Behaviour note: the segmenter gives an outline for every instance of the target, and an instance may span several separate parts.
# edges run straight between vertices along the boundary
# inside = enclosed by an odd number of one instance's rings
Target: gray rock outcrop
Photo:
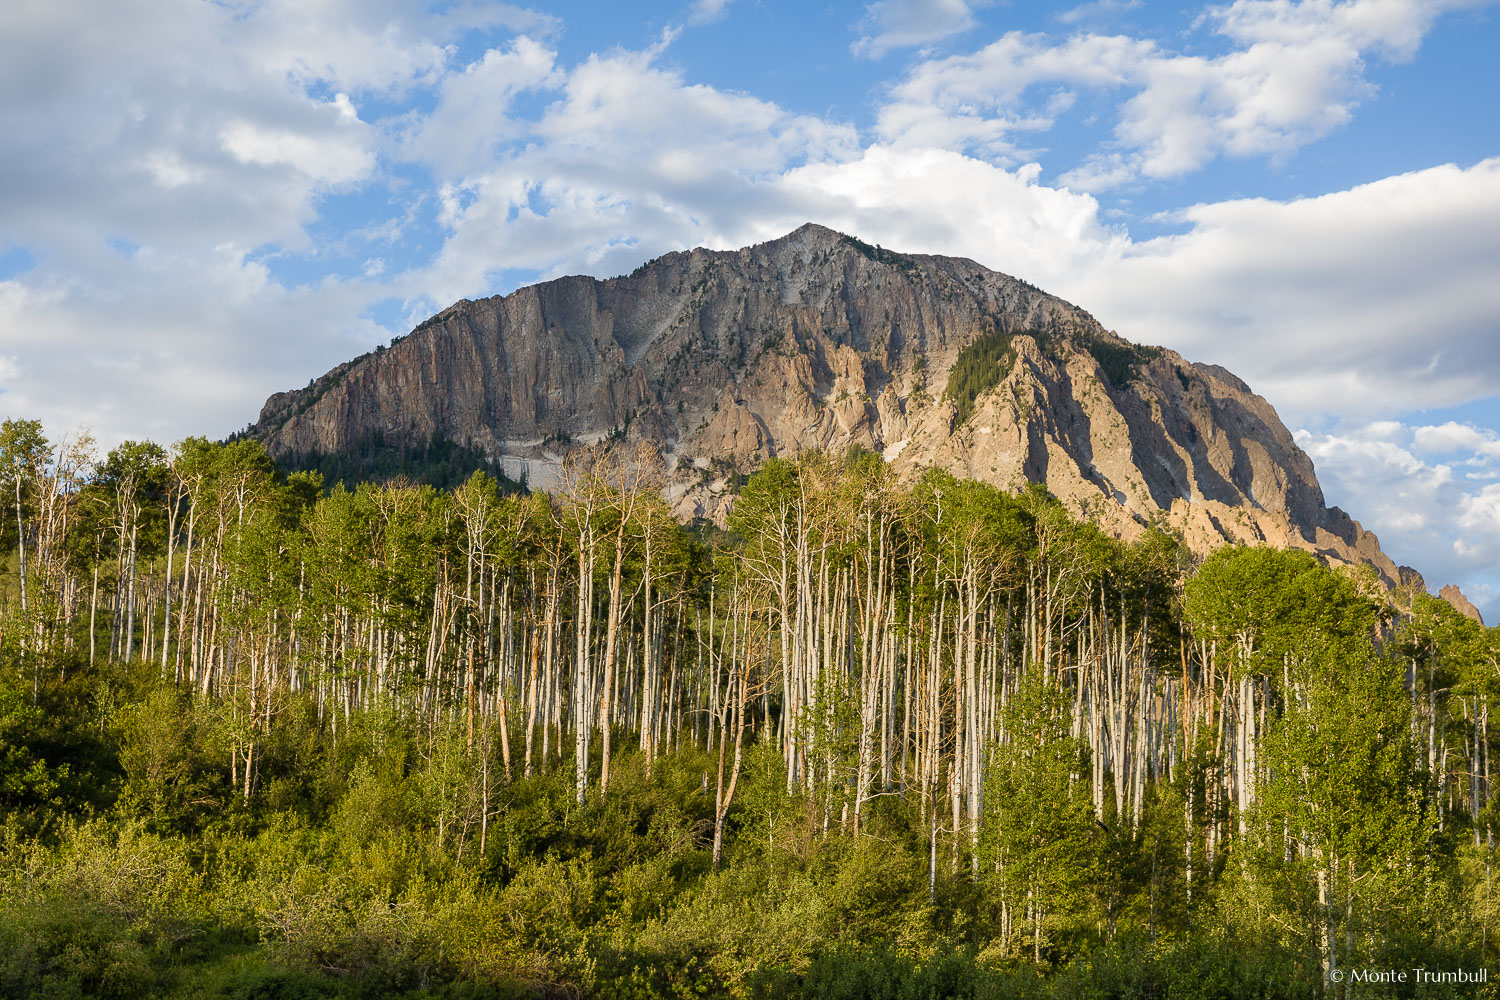
[[[725,474],[775,455],[857,446],[881,453],[904,474],[933,464],[1002,486],[1041,481],[1066,504],[1126,538],[1155,523],[1179,529],[1197,551],[1229,541],[1303,547],[1334,563],[1372,565],[1387,585],[1420,585],[1420,577],[1384,556],[1374,535],[1325,501],[1310,461],[1267,402],[1225,369],[1125,342],[1075,306],[967,259],[893,253],[811,223],[780,239],[740,250],[673,252],[613,280],[571,276],[519,289],[510,295],[453,304],[386,349],[339,366],[306,388],[272,395],[251,431],[277,455],[335,452],[378,433],[387,440],[439,435],[485,450],[510,475],[547,489],[569,444],[610,437],[645,438],[661,447],[674,474],[668,493],[681,517],[723,515]]]

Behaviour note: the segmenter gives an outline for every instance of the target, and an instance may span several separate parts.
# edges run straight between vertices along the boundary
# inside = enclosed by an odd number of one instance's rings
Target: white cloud
[[[859,148],[852,128],[810,116],[791,114],[771,102],[685,82],[680,73],[655,66],[649,53],[616,52],[593,56],[567,74],[560,98],[527,127],[528,145],[503,155],[487,168],[444,186],[441,221],[451,232],[433,265],[409,277],[411,294],[429,294],[437,305],[487,288],[489,274],[500,268],[536,268],[544,274],[626,272],[648,256],[689,245],[723,246],[779,234],[805,220],[813,204],[790,205],[777,180],[799,165],[854,156]]]
[[[484,168],[501,154],[506,144],[522,139],[529,133],[530,123],[514,115],[512,105],[518,96],[529,91],[549,91],[561,85],[566,77],[555,68],[556,52],[532,38],[523,36],[514,39],[508,47],[488,50],[481,59],[441,79],[436,108],[422,119],[419,127],[409,139],[406,154],[430,163],[442,178],[458,178]]]
[[[371,290],[359,284],[332,282],[289,290],[268,279],[265,270],[231,249],[202,255],[159,255],[144,251],[121,263],[115,282],[0,282],[0,355],[14,358],[11,366],[0,366],[0,414],[40,418],[53,435],[87,425],[106,448],[129,436],[174,441],[188,434],[224,435],[252,420],[267,394],[299,384],[294,373],[316,370],[365,350],[384,333],[359,316]]]
[[[376,4],[297,6],[297,16],[278,3],[235,6],[172,0],[100,5],[84,18],[66,4],[0,5],[0,125],[7,137],[7,155],[0,159],[0,213],[9,240],[36,248],[59,270],[82,266],[109,236],[183,253],[227,241],[242,247],[299,244],[321,194],[370,177],[381,137],[358,117],[351,93],[409,86],[447,58],[445,46],[407,31],[400,20],[380,23]],[[324,53],[326,78],[313,88],[301,78],[312,71],[299,54],[311,45]]]
[[[924,45],[970,30],[975,24],[972,0],[878,0],[868,5],[857,29],[862,33],[850,48],[855,54],[871,58],[880,58],[892,49]]]
[[[694,0],[689,12],[688,23],[692,25],[700,25],[712,23],[721,20],[726,17],[732,0]]]
[[[1431,454],[1446,454],[1463,451],[1472,452],[1476,461],[1500,460],[1500,436],[1493,431],[1451,421],[1439,425],[1417,426],[1413,432],[1414,443],[1418,449]]]
[[[442,9],[426,4],[415,5],[403,0],[324,0],[310,5],[303,0],[265,0],[247,5],[233,27],[238,39],[235,47],[254,63],[304,84],[327,83],[346,90],[401,94],[411,88],[435,83],[449,70],[453,45],[467,33],[503,30],[540,36],[556,32],[560,26],[556,18],[503,3],[475,2]]]
[[[1450,405],[1491,395],[1500,384],[1500,357],[1493,348],[1500,307],[1493,289],[1492,261],[1500,258],[1500,160],[1486,160],[1467,169],[1449,165],[1405,174],[1320,197],[1281,202],[1251,199],[1196,206],[1182,213],[1188,232],[1139,243],[1087,273],[1057,276],[1052,287],[1082,303],[1133,340],[1167,344],[1195,358],[1224,364],[1300,420],[1321,413],[1368,415]]]
[[[1333,34],[1361,49],[1372,49],[1387,57],[1404,61],[1413,57],[1432,22],[1443,10],[1470,5],[1446,0],[1318,0],[1237,0],[1226,7],[1210,8],[1205,17],[1216,23],[1223,34],[1243,44],[1298,45],[1319,34]]]
[[[1094,0],[1057,14],[1057,21],[1069,25],[1089,21],[1098,22],[1112,20],[1127,12],[1141,7],[1144,0]]]
[[[1045,36],[1011,32],[974,53],[921,62],[893,89],[879,111],[876,130],[886,141],[903,145],[934,145],[992,153],[1005,147],[1009,134],[1020,129],[1047,128],[1052,124],[1045,109],[1027,110],[1023,95],[1035,84],[1057,82],[1079,87],[1110,88],[1122,86],[1137,78],[1140,66],[1157,52],[1155,43],[1122,37],[1076,36],[1054,46]]]
[[[976,52],[920,63],[892,91],[880,113],[879,130],[888,141],[927,143],[940,136],[944,144],[996,155],[1005,153],[1005,139],[1023,123],[1032,128],[1050,126],[1048,113],[1026,110],[1029,90],[1047,83],[1128,93],[1108,143],[1065,176],[1068,183],[1088,191],[1138,180],[1173,178],[1197,171],[1219,156],[1282,159],[1347,123],[1357,106],[1376,92],[1365,76],[1367,57],[1408,61],[1445,4],[1421,0],[1311,0],[1295,4],[1282,0],[1239,0],[1228,7],[1213,8],[1201,19],[1232,45],[1228,52],[1212,55],[1173,52],[1152,39],[1082,33],[1057,42],[1047,35],[1012,32]],[[1105,12],[1105,5],[1089,4],[1060,15],[1066,23]]]
[[[1500,533],[1500,484],[1488,484],[1477,492],[1464,494],[1460,502],[1460,514],[1458,523],[1461,528],[1479,534],[1492,536]],[[1500,563],[1500,552],[1493,547],[1486,556],[1491,566]]]
[[[820,205],[819,221],[902,250],[970,256],[988,266],[1016,275],[1050,279],[1094,266],[1104,255],[1123,251],[1126,237],[1101,225],[1095,199],[1036,183],[1040,168],[1033,164],[1009,171],[952,151],[873,146],[857,159],[808,166],[789,172],[783,187],[802,196],[798,201]]]
[[[105,444],[126,435],[222,434],[244,424],[267,395],[362,350],[386,333],[362,316],[370,302],[387,293],[371,280],[314,279],[307,287],[286,287],[272,279],[262,257],[319,250],[310,230],[326,197],[376,183],[383,137],[359,115],[358,105],[374,95],[387,101],[446,73],[454,42],[465,32],[523,23],[545,32],[546,21],[502,5],[473,4],[436,14],[391,0],[214,4],[191,0],[93,5],[85,17],[70,4],[0,4],[0,126],[8,145],[0,163],[0,241],[27,248],[35,265],[0,285],[0,353],[15,360],[0,369],[0,410],[42,418],[57,434],[79,422],[92,424]]]
[[[1134,166],[1119,153],[1093,154],[1076,167],[1064,173],[1058,181],[1061,186],[1071,190],[1092,193],[1104,192],[1133,180],[1136,173]]]
[[[338,125],[331,129],[326,127],[301,132],[286,128],[268,128],[249,121],[237,120],[225,125],[219,134],[223,147],[241,163],[265,166],[288,166],[321,184],[335,186],[363,179],[373,171],[375,156],[356,119],[345,115],[340,108]],[[193,182],[194,175],[185,169],[164,178],[159,173],[157,178],[174,187]]]
[[[1495,436],[1481,432],[1475,437],[1449,432],[1441,436],[1441,450],[1458,462],[1478,457],[1489,466],[1484,482],[1454,475],[1450,462],[1429,462],[1415,454],[1435,441],[1431,427],[1413,427],[1388,421],[1348,427],[1324,435],[1298,431],[1297,441],[1314,460],[1328,502],[1340,505],[1379,535],[1382,549],[1398,562],[1413,565],[1423,573],[1432,593],[1449,583],[1457,584],[1493,625],[1500,616],[1500,467],[1488,456],[1468,456],[1463,440],[1485,447]]]

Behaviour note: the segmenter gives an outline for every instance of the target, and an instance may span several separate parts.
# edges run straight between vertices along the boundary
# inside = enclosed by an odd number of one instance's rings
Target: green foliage
[[[1318,927],[1334,926],[1359,943],[1357,952],[1344,963],[1375,966],[1402,961],[1400,938],[1440,912],[1442,900],[1433,893],[1441,881],[1434,869],[1433,844],[1440,835],[1435,811],[1425,808],[1427,784],[1410,731],[1411,708],[1404,695],[1401,665],[1388,659],[1324,660],[1309,681],[1289,693],[1290,704],[1261,748],[1269,778],[1260,789],[1257,820],[1244,859],[1255,871],[1254,885],[1264,891],[1259,901],[1275,901],[1276,911],[1293,914],[1304,939],[1281,932],[1294,953],[1318,955]],[[1251,914],[1242,914],[1252,926],[1259,923]],[[1277,933],[1261,925],[1261,933]]]
[[[34,472],[46,462],[49,448],[41,422],[36,420],[5,419],[0,425],[0,504],[12,506],[12,513],[24,515],[35,502],[27,485]],[[15,542],[17,526],[16,517],[0,518],[0,540],[9,545]]]
[[[0,674],[0,807],[9,810],[30,809],[49,804],[59,804],[56,796],[69,775],[70,765],[66,762],[51,764],[31,745],[47,720],[44,712],[30,703],[29,692],[7,672]]]
[[[160,827],[174,827],[190,822],[191,814],[208,802],[203,798],[212,780],[201,757],[203,737],[197,732],[198,724],[191,706],[174,686],[158,685],[149,688],[142,697],[123,706],[112,720],[118,728],[118,757],[126,778],[125,794],[130,804]]]
[[[105,907],[71,899],[42,905],[19,906],[16,898],[0,903],[0,996],[32,998],[36,1000],[122,1000],[153,995],[157,977],[153,974],[151,950]]]
[[[981,868],[995,895],[1013,912],[1032,911],[1029,950],[1038,961],[1044,949],[1050,949],[1058,936],[1076,933],[1078,918],[1085,914],[1105,853],[1105,830],[1094,818],[1086,787],[1079,779],[1087,771],[1088,747],[1070,734],[1065,692],[1034,676],[1012,695],[1003,717],[1004,738],[992,751],[987,792],[989,822],[985,828]]]
[[[754,980],[751,996],[768,1000],[803,998],[821,1000],[919,1000],[936,997],[1014,996],[1005,980],[976,965],[972,957],[960,952],[950,952],[921,963],[896,950],[878,946],[871,948],[841,948],[813,959],[804,977],[763,973]]]
[[[1181,907],[1181,794],[1167,786],[1147,807],[1147,823],[1134,835],[1123,817],[1095,823],[1081,776],[1089,770],[1086,748],[1068,732],[1066,693],[1035,678],[1011,694],[992,755],[977,886],[942,862],[934,901],[928,902],[926,825],[893,802],[862,838],[815,836],[824,803],[787,790],[775,748],[752,749],[722,869],[709,870],[707,832],[712,803],[699,782],[711,759],[691,749],[658,760],[649,776],[640,755],[623,756],[610,797],[578,811],[557,773],[512,779],[499,791],[485,856],[439,831],[463,810],[463,772],[442,770],[443,751],[463,753],[462,733],[390,710],[357,713],[336,740],[314,713],[282,716],[305,763],[280,781],[300,788],[239,814],[235,794],[203,788],[228,811],[222,822],[173,822],[183,803],[171,788],[152,796],[145,775],[182,782],[215,747],[213,735],[166,686],[121,684],[109,729],[127,779],[114,816],[54,827],[51,847],[10,834],[0,853],[0,996],[528,996],[572,990],[598,996],[929,997],[1314,996],[1305,941],[1287,939],[1266,916],[1307,906],[1305,861],[1285,859],[1281,823],[1254,823],[1241,863],[1265,894],[1225,886],[1223,910],[1206,909],[1196,924]],[[1411,804],[1422,791],[1398,669],[1330,670],[1264,746],[1276,783],[1265,786],[1258,816],[1283,816],[1358,864],[1356,939],[1386,941],[1368,961],[1468,962],[1462,940],[1443,944],[1454,901],[1431,851],[1442,839]],[[1011,907],[1020,952],[1057,968],[1050,976],[1001,959],[999,903]],[[1484,866],[1476,858],[1473,885],[1482,892]],[[1027,900],[1047,900],[1028,921]]]
[[[342,484],[351,491],[363,483],[382,483],[401,478],[443,489],[455,488],[464,482],[477,470],[493,471],[492,463],[482,449],[457,442],[438,433],[425,439],[405,437],[387,438],[383,432],[377,431],[328,454],[317,452],[287,456],[278,464],[286,473],[307,472],[318,474],[327,486]],[[507,492],[524,492],[525,484],[496,475]]]
[[[77,494],[71,536],[49,571],[69,570],[75,608],[99,572],[102,594],[124,608],[134,551],[139,589],[183,573],[186,515],[195,517],[192,573],[217,576],[173,611],[213,621],[198,640],[224,665],[208,676],[173,655],[125,656],[121,639],[163,626],[165,606],[143,598],[134,631],[104,603],[95,657],[80,622],[51,646],[29,645],[36,622],[8,604],[0,656],[0,996],[329,997],[1161,997],[1320,996],[1328,926],[1341,963],[1467,968],[1495,959],[1495,807],[1477,803],[1490,747],[1486,698],[1500,692],[1496,634],[1424,598],[1395,622],[1365,581],[1323,567],[1309,554],[1228,548],[1193,568],[1177,538],[1152,530],[1128,545],[1075,518],[1040,486],[1013,492],[932,470],[906,484],[872,453],[771,460],[747,478],[725,529],[676,526],[657,498],[639,499],[633,536],[620,506],[602,503],[591,514],[602,549],[621,538],[616,744],[608,795],[575,796],[568,701],[536,720],[549,746],[520,761],[530,705],[502,681],[475,712],[467,670],[483,675],[506,655],[523,671],[547,627],[574,638],[576,584],[613,585],[607,561],[574,547],[580,508],[543,495],[518,496],[481,470],[454,487],[324,483],[319,472],[280,477],[256,443],[185,441],[170,453],[124,445]],[[715,859],[716,778],[729,712],[715,680],[750,665],[744,760]],[[682,711],[648,754],[637,724],[645,612]],[[785,712],[792,642],[802,644],[804,700]],[[877,683],[892,685],[885,732],[862,697]],[[959,803],[960,769],[982,776],[983,801]],[[912,733],[880,772],[869,747]],[[774,622],[804,614],[784,649]]]
[[[1332,656],[1358,655],[1367,652],[1381,612],[1377,603],[1362,594],[1348,577],[1323,567],[1308,552],[1228,546],[1213,553],[1188,583],[1185,596],[1185,618],[1197,636],[1219,643],[1255,673],[1278,673],[1291,666],[1309,666]]]

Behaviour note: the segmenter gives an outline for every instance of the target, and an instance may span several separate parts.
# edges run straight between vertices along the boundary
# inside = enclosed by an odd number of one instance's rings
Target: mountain
[[[932,464],[1002,485],[1041,481],[1068,506],[1127,538],[1153,523],[1175,527],[1200,552],[1226,540],[1304,547],[1335,563],[1371,564],[1388,585],[1421,583],[1417,574],[1384,556],[1374,535],[1324,499],[1311,463],[1266,401],[1223,367],[1189,362],[1170,350],[1133,344],[1108,331],[1085,310],[964,258],[896,253],[810,223],[779,239],[739,250],[670,252],[617,279],[570,276],[447,308],[386,348],[342,364],[305,388],[272,395],[249,432],[285,461],[370,448],[370,442],[450,440],[490,455],[504,472],[543,489],[553,484],[569,443],[645,438],[661,446],[673,475],[669,494],[681,516],[719,516],[728,502],[729,475],[772,455],[856,446],[879,452],[904,473]]]

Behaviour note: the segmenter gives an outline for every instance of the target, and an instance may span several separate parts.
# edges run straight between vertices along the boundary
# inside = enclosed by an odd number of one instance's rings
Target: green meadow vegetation
[[[34,421],[0,427],[0,934],[0,997],[295,997],[1194,998],[1496,995],[1493,986],[1361,982],[1360,970],[1480,970],[1495,962],[1500,927],[1488,695],[1500,692],[1500,636],[1425,594],[1386,593],[1369,572],[1324,567],[1308,553],[1229,547],[1201,560],[1159,531],[1122,543],[1073,518],[1039,487],[1007,491],[936,472],[902,483],[873,455],[770,460],[743,485],[726,527],[678,525],[661,499],[658,459],[646,451],[574,447],[556,496],[506,492],[481,472],[449,490],[395,480],[326,489],[319,472],[280,472],[255,442],[126,443],[99,457],[87,441],[49,442]]]

